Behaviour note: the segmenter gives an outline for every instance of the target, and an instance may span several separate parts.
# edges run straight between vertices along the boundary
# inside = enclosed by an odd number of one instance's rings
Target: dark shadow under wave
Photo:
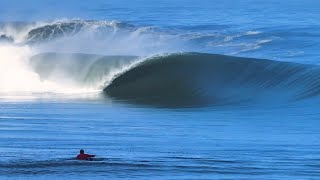
[[[107,96],[112,98],[130,103],[150,105],[171,108],[220,105],[254,102],[272,103],[282,101],[293,101],[313,97],[319,95],[320,89],[320,72],[317,66],[250,58],[244,58],[210,54],[196,53],[184,53],[182,54],[173,54],[165,56],[152,57],[118,76],[104,90]]]

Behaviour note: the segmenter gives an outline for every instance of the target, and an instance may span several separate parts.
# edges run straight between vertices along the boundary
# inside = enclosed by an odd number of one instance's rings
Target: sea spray
[[[22,46],[9,44],[5,43],[6,44],[0,44],[0,93],[50,93],[77,93],[92,92],[96,90],[86,88],[76,87],[66,83],[64,83],[68,77],[62,77],[56,81],[45,80],[40,78],[39,74],[34,71],[30,64],[30,60],[33,55],[37,53],[34,49],[29,46],[25,45]]]

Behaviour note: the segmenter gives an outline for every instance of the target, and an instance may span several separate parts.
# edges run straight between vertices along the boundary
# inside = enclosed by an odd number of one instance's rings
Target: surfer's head
[[[82,148],[80,151],[80,154],[84,154],[84,150]]]

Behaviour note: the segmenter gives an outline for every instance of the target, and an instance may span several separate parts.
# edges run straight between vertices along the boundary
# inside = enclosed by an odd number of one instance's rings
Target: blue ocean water
[[[239,1],[205,0],[194,1],[188,0],[135,0],[131,1],[119,0],[47,1],[33,0],[23,2],[16,0],[7,1],[2,0],[0,11],[0,178],[11,179],[317,179],[320,174],[319,117],[318,111],[320,79],[319,59],[320,37],[320,3],[314,0],[266,1],[243,0]],[[81,148],[97,157],[93,161],[76,161],[75,157]]]

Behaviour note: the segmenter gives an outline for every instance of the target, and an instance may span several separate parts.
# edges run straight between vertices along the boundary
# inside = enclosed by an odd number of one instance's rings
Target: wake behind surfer
[[[95,156],[96,155],[85,154],[83,148],[82,150],[81,148],[80,153],[76,158],[78,160],[90,160],[91,161],[93,156],[94,158]]]

